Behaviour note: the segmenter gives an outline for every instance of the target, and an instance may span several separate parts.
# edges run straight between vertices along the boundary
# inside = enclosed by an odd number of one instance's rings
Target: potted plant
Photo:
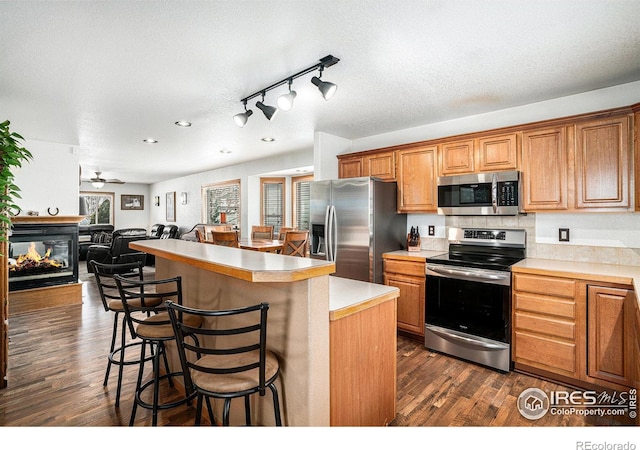
[[[19,210],[15,200],[22,198],[19,194],[20,188],[13,183],[14,177],[13,170],[22,166],[22,162],[32,160],[33,156],[27,149],[23,147],[20,141],[24,141],[23,137],[17,133],[9,131],[10,121],[6,120],[0,124],[0,242],[6,242],[8,233],[11,226],[11,213]]]

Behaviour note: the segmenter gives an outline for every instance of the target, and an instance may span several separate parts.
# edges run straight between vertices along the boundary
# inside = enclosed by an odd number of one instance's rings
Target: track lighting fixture
[[[251,109],[247,110],[247,102],[255,97],[262,96],[262,101],[258,101],[256,105],[264,114],[267,119],[271,120],[277,112],[277,108],[264,104],[265,93],[269,91],[285,84],[288,84],[289,92],[280,96],[277,101],[279,109],[287,111],[291,109],[297,94],[294,90],[291,89],[293,80],[319,69],[319,76],[314,76],[310,82],[317,86],[325,100],[329,100],[335,93],[338,87],[335,84],[321,80],[322,74],[324,69],[338,63],[339,59],[331,55],[321,58],[316,64],[279,81],[246,97],[240,100],[244,106],[245,112],[234,115],[234,120],[238,126],[243,127],[252,113]]]
[[[254,113],[251,109],[247,110],[246,104],[248,100],[244,100],[243,102],[244,104],[244,108],[245,112],[237,114],[234,116],[234,120],[236,124],[240,127],[244,127],[249,117]]]
[[[257,102],[256,105],[263,113],[267,119],[268,120],[272,120],[272,119],[278,111],[277,108],[273,107],[274,106],[265,105],[264,102],[265,93],[263,91],[262,96],[262,101]]]
[[[291,89],[292,81],[292,77],[288,81],[289,92],[280,96],[277,101],[278,107],[285,111],[289,111],[293,106],[294,100],[297,95],[296,91]]]

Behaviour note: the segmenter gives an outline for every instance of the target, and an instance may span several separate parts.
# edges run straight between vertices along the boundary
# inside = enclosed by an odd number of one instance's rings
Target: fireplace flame
[[[64,266],[54,259],[49,260],[51,249],[47,250],[44,256],[41,256],[36,249],[36,244],[32,241],[27,253],[18,256],[15,260],[15,264],[9,264],[10,270],[19,270],[20,268],[44,266],[59,268]]]

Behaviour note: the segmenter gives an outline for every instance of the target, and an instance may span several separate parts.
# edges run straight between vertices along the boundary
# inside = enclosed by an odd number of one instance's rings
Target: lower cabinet
[[[397,321],[398,329],[422,337],[424,336],[425,313],[425,289],[426,285],[425,268],[425,263],[416,261],[405,261],[390,259],[384,259],[384,270],[383,279],[385,285],[396,287],[400,289],[400,294],[397,300]]]
[[[513,280],[513,312],[512,357],[517,369],[538,373],[562,382],[584,382],[608,388],[634,387],[636,382],[637,348],[638,336],[635,323],[635,298],[632,290],[618,285],[592,285],[586,280],[528,274],[515,273]]]

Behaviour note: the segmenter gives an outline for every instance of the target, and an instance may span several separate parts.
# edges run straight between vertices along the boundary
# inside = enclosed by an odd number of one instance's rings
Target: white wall
[[[175,191],[177,199],[175,224],[179,226],[181,234],[188,231],[196,224],[204,222],[202,215],[202,205],[201,190],[202,186],[218,182],[240,179],[242,212],[241,217],[241,234],[246,236],[252,225],[260,223],[260,187],[259,176],[290,169],[313,165],[313,153],[311,148],[237,165],[194,174],[188,176],[157,183],[150,186],[150,197],[152,202],[155,195],[160,196],[160,207],[151,206],[150,215],[150,223],[167,223],[165,216],[166,209],[165,193]],[[189,200],[187,205],[180,205],[180,192],[187,192]],[[287,189],[287,203],[290,202],[291,189]]]
[[[321,132],[314,132],[314,180],[329,180],[338,178],[338,168],[336,156],[340,154],[351,152],[352,146],[352,141],[347,139]]]
[[[130,228],[143,228],[150,230],[151,225],[149,222],[150,211],[153,207],[152,200],[149,196],[149,185],[136,183],[114,184],[108,183],[99,189],[94,188],[90,183],[83,182],[80,187],[80,191],[85,192],[108,193],[114,194],[114,225],[115,229]],[[143,195],[143,210],[121,210],[121,195]]]
[[[22,211],[21,215],[26,215],[26,210],[36,211],[42,216],[48,215],[49,208],[52,212],[59,208],[59,215],[77,215],[79,206],[78,198],[79,188],[79,157],[74,154],[71,146],[35,140],[26,140],[21,144],[33,154],[33,160],[14,170],[15,177],[14,182],[21,189],[20,195],[23,199],[18,199],[17,203]]]

